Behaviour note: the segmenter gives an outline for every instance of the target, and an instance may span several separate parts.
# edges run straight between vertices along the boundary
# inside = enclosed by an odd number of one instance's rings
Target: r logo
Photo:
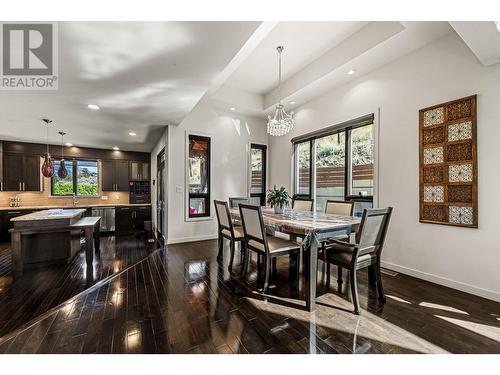
[[[53,24],[25,24],[7,23],[2,25],[2,60],[3,70],[2,74],[5,76],[42,76],[53,75]]]

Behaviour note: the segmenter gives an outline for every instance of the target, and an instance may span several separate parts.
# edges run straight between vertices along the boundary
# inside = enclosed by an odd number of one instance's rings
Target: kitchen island
[[[69,262],[80,249],[80,240],[82,229],[79,225],[86,209],[57,209],[55,210],[44,210],[16,217],[12,219],[14,227],[11,231],[12,255],[12,266],[14,271],[22,273],[24,269],[36,266]]]

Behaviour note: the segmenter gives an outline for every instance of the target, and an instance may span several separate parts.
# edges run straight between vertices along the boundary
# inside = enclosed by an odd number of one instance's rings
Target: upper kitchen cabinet
[[[3,163],[2,167],[3,179],[2,190],[7,191],[40,191],[41,187],[40,178],[41,180],[40,164],[40,160],[38,155],[19,153],[4,152],[3,153]]]
[[[129,181],[129,162],[125,160],[102,160],[102,191],[128,191],[129,189],[128,185]]]
[[[149,165],[150,164],[146,162],[132,161],[130,163],[130,180],[134,180],[138,181],[145,180],[149,180],[150,176]]]

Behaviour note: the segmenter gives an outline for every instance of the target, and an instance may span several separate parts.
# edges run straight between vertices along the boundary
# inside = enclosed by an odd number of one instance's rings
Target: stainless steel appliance
[[[115,207],[92,207],[92,215],[93,217],[97,216],[101,216],[100,227],[100,232],[108,232],[115,231]]]

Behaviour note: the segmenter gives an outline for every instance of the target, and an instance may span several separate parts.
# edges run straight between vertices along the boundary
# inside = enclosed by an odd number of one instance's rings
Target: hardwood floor
[[[278,260],[278,273],[270,282],[269,295],[264,296],[255,291],[259,285],[254,262],[247,282],[239,278],[239,260],[235,261],[232,275],[227,269],[229,251],[226,243],[223,262],[217,263],[217,241],[203,241],[194,243],[174,245],[157,249],[131,267],[120,270],[111,277],[71,298],[62,305],[20,329],[12,331],[0,338],[0,353],[444,353],[500,353],[500,304],[404,275],[384,273],[383,277],[388,303],[380,306],[374,293],[368,286],[366,271],[360,271],[359,285],[361,316],[354,315],[349,300],[349,282],[344,280],[342,292],[338,293],[334,276],[329,287],[325,285],[325,275],[318,275],[318,304],[316,313],[306,313],[302,292],[303,279],[298,284],[289,279],[288,260]]]
[[[84,251],[79,252],[69,265],[42,267],[36,269],[28,270],[20,277],[16,277],[11,273],[10,262],[10,244],[0,246],[0,336],[6,334],[64,302],[82,291],[133,264],[147,255],[157,247],[149,245],[144,237],[126,236],[122,237],[104,236],[101,239],[101,249],[100,256],[95,256],[92,269],[87,268]]]

